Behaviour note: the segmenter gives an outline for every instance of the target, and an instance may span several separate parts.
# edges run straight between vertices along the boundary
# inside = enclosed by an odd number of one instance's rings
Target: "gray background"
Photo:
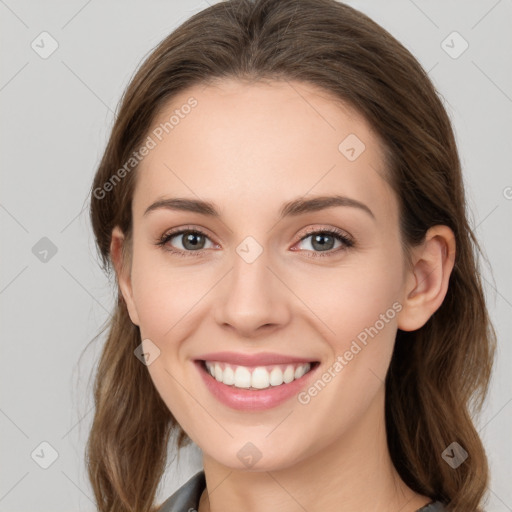
[[[188,17],[208,6],[206,1],[44,1],[0,0],[0,59],[1,159],[0,218],[2,233],[0,248],[0,303],[2,334],[0,424],[1,428],[0,511],[93,511],[92,492],[86,477],[83,452],[92,416],[92,396],[88,382],[90,371],[100,351],[103,337],[92,343],[79,361],[79,356],[105,320],[113,303],[113,286],[98,265],[87,209],[88,190],[111,128],[117,101],[139,63],[157,43]],[[512,362],[512,275],[510,265],[512,222],[512,175],[510,171],[512,131],[512,0],[453,1],[397,0],[384,2],[361,0],[348,2],[385,27],[415,55],[428,72],[440,92],[454,124],[462,160],[472,221],[489,262],[482,261],[489,308],[499,336],[498,354],[489,399],[478,426],[490,458],[492,477],[487,510],[493,512],[512,511],[512,440],[512,388],[509,370]],[[162,501],[202,466],[198,448],[186,449],[169,467],[159,489],[158,500]],[[58,44],[57,50],[45,59],[40,54],[51,49],[52,40],[42,32],[47,31]],[[52,462],[52,449],[41,442],[49,443],[58,457],[46,470],[39,466]],[[470,47],[460,55],[466,40]]]

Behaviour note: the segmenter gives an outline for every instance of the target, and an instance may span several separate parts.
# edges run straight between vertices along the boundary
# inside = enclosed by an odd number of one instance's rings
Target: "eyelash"
[[[353,240],[345,235],[342,231],[336,228],[331,228],[322,230],[314,229],[310,230],[295,243],[299,243],[313,235],[319,234],[330,235],[342,242],[345,247],[339,248],[335,250],[323,251],[304,251],[308,253],[312,252],[316,255],[307,254],[307,256],[315,258],[320,257],[327,257],[347,249],[352,248],[355,244]],[[175,249],[170,246],[166,248],[166,244],[174,237],[187,233],[198,234],[208,238],[208,235],[199,229],[195,228],[185,228],[165,233],[157,242],[156,245],[161,247],[165,250],[182,257],[196,257],[201,256],[206,249],[202,249],[197,251],[184,251]]]

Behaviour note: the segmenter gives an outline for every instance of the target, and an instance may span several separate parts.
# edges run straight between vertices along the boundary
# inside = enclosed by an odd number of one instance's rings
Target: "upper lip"
[[[225,362],[236,365],[245,366],[262,366],[276,364],[301,363],[306,363],[315,362],[315,360],[306,358],[267,352],[265,352],[254,354],[248,354],[224,351],[205,354],[198,357],[197,360]]]

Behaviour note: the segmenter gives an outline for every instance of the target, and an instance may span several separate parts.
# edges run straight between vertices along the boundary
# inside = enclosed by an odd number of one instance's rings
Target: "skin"
[[[380,141],[365,120],[351,108],[334,102],[328,93],[304,82],[260,82],[251,84],[225,79],[214,84],[194,86],[173,99],[154,121],[155,128],[193,95],[199,103],[141,162],[132,205],[133,241],[131,265],[122,265],[123,234],[117,226],[112,233],[111,251],[120,287],[133,323],[140,327],[142,340],[151,339],[161,353],[147,368],[158,392],[183,429],[202,450],[208,491],[201,496],[199,512],[323,510],[337,512],[375,511],[412,512],[432,501],[406,487],[389,458],[384,419],[385,377],[391,358],[397,329],[418,330],[440,306],[446,293],[455,255],[454,235],[446,225],[430,228],[423,244],[413,249],[413,267],[407,267],[400,243],[397,197],[385,180]],[[320,360],[320,376],[366,327],[372,326],[397,300],[402,308],[307,405],[293,399],[266,411],[236,411],[221,404],[207,390],[192,360],[204,353],[223,350],[247,353],[273,352]],[[375,217],[353,206],[335,207],[278,220],[281,205],[295,198],[336,194],[352,197],[368,206]],[[180,257],[155,244],[170,228],[199,228],[207,233],[202,256]],[[212,201],[220,207],[221,219],[188,212],[158,209],[144,216],[145,209],[160,198],[177,196]],[[312,226],[318,230],[338,227],[356,242],[350,249],[335,241],[328,256],[312,243],[313,237],[299,241]],[[347,134],[356,134],[366,149],[351,162],[337,148]],[[235,250],[247,236],[252,236],[264,251],[249,265]],[[261,459],[248,469],[236,455],[250,441],[261,452]],[[177,236],[167,243],[186,252],[184,236]]]

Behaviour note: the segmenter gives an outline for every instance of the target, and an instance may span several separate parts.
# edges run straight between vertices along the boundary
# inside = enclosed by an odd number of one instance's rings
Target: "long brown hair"
[[[456,259],[445,301],[424,326],[413,332],[398,331],[393,356],[386,379],[386,422],[389,450],[398,473],[412,490],[445,503],[450,512],[478,511],[488,483],[488,466],[485,451],[472,420],[481,410],[488,388],[497,337],[487,312],[479,270],[480,248],[468,222],[461,166],[450,120],[431,81],[416,59],[391,35],[361,12],[334,0],[231,0],[218,3],[189,18],[155,48],[134,76],[124,94],[111,135],[92,184],[90,215],[104,270],[112,273],[110,246],[112,229],[118,225],[127,237],[125,256],[130,265],[131,207],[137,168],[125,165],[144,142],[156,116],[176,94],[193,85],[227,77],[242,80],[296,80],[316,85],[359,111],[376,131],[386,152],[386,171],[399,203],[401,233],[405,252],[423,240],[427,229],[440,223],[449,226],[456,236]],[[131,323],[120,290],[112,317],[104,327],[108,332],[94,382],[95,414],[86,449],[89,476],[100,512],[147,512],[155,510],[155,493],[164,471],[171,434],[176,434],[178,448],[190,441],[159,396],[144,365],[133,354],[141,340],[139,328]],[[455,441],[470,455],[456,470],[443,459],[442,452]]]

